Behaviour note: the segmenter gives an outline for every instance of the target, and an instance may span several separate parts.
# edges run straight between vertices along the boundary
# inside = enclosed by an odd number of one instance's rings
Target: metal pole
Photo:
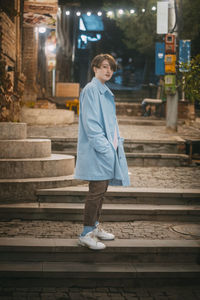
[[[170,131],[176,132],[177,131],[178,115],[178,93],[176,89],[176,93],[173,95],[167,95],[167,99],[166,116],[166,129]],[[176,41],[177,39],[178,35],[177,26],[177,22],[178,24],[176,17],[177,17],[175,9],[175,4],[177,0],[169,0],[169,15],[168,32],[173,32],[176,36]]]

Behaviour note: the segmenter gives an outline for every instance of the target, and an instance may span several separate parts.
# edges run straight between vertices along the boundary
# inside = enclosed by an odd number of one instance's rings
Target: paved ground
[[[77,238],[82,231],[82,226],[81,222],[57,221],[49,221],[35,220],[31,221],[19,220],[13,220],[9,222],[0,221],[0,237],[26,237],[49,238]],[[194,236],[187,234],[182,234],[173,230],[174,226],[182,225],[187,223],[180,222],[138,221],[132,222],[104,222],[101,226],[108,231],[114,233],[118,239],[186,239],[200,239],[200,236]],[[188,226],[193,223],[189,223]]]
[[[25,288],[11,289],[13,288],[1,289],[0,287],[0,300],[56,300],[121,300],[196,300],[200,299],[200,288],[194,287],[187,288],[183,287],[180,288],[176,287],[172,287],[152,288],[148,289],[144,288],[108,288],[80,289],[75,287],[70,289],[64,288]]]
[[[128,139],[154,140],[158,140],[165,139],[163,140],[173,139],[174,136],[178,136],[184,138],[200,138],[200,120],[198,120],[189,124],[182,124],[178,125],[178,131],[173,133],[167,132],[165,124],[165,119],[162,126],[146,125],[134,125],[119,124],[120,132],[121,136]],[[55,137],[69,137],[74,138],[78,136],[78,131],[77,118],[76,123],[69,125],[61,126],[63,125],[56,126],[50,125],[52,126],[28,126],[28,136],[32,136]],[[122,120],[124,123],[127,119],[127,122],[142,121],[142,122],[147,121],[145,122],[151,121],[152,125],[154,122],[156,125],[156,121],[160,122],[160,120],[152,119],[141,118],[127,117],[118,117],[118,121]]]
[[[102,288],[80,289],[75,287],[71,288],[0,288],[0,300],[52,300],[56,299],[61,300],[90,300],[94,299],[101,300],[179,300],[195,300],[200,299],[200,287],[177,287],[147,288],[140,289],[128,288]],[[160,168],[150,167],[133,167],[128,170],[131,172],[131,185],[135,187],[181,188],[200,188],[200,166],[194,167],[164,167]],[[0,237],[19,237],[76,238],[82,230],[82,224],[78,222],[40,221],[29,221],[13,220],[9,222],[0,222]],[[189,234],[182,234],[175,231],[174,226],[185,224],[180,222],[158,222],[136,221],[134,222],[104,222],[103,227],[116,235],[120,239],[126,238],[139,239],[200,239],[200,236],[193,236]],[[179,125],[177,133],[167,133],[165,126],[149,126],[127,125],[120,125],[120,132],[124,138],[157,140],[162,139],[173,139],[174,135],[184,138],[200,138],[200,123],[197,122],[189,125]],[[78,127],[76,123],[68,126],[28,126],[28,136],[63,137],[77,137]]]
[[[200,188],[200,166],[193,167],[159,167],[161,168],[153,167],[129,167],[131,186],[136,187],[145,187],[168,188],[179,188],[183,189],[192,188]]]

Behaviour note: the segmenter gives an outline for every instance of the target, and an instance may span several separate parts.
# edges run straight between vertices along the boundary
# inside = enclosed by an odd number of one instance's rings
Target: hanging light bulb
[[[121,9],[118,11],[120,15],[121,15],[125,12]]]
[[[80,16],[81,14],[81,12],[79,11],[75,13],[77,14],[75,15]]]
[[[152,11],[156,11],[156,6],[153,6],[152,9]]]
[[[102,16],[102,12],[100,11],[98,11],[97,15],[100,16]]]
[[[133,10],[132,8],[130,11],[131,14],[134,14],[135,12],[134,8]]]
[[[91,11],[87,12],[87,16],[91,16],[91,12],[89,12]]]
[[[66,15],[70,15],[70,11],[68,9],[66,12]]]

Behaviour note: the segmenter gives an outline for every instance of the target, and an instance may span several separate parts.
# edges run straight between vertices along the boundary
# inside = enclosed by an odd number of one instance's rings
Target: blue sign
[[[185,64],[189,65],[190,64],[191,54],[191,41],[189,40],[180,40],[179,43],[179,66],[180,64],[179,70],[180,72],[184,72],[189,71],[181,64]]]
[[[165,43],[163,42],[156,42],[155,57],[155,73],[157,76],[164,75],[165,75],[165,61],[164,63],[165,55]]]
[[[104,25],[101,16],[96,16],[98,15],[93,14],[89,16],[86,14],[82,14],[81,18],[82,20],[83,25],[85,29],[83,29],[79,27],[80,30],[93,31],[97,32],[102,31],[104,31]]]

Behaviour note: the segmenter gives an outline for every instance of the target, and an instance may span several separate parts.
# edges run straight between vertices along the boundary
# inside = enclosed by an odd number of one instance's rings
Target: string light
[[[115,11],[120,15],[122,15],[126,12],[122,9],[117,10],[113,11],[110,10],[106,12],[107,16],[109,17],[114,16],[112,15],[116,12]],[[135,14],[136,12],[136,10],[134,9],[130,9],[129,12],[131,14]],[[99,16],[102,16],[103,15],[102,11],[99,11],[95,13]],[[70,10],[68,10],[64,13],[68,16],[72,13]],[[84,13],[83,11],[81,14],[81,11],[77,11],[76,14],[77,16],[81,16],[82,13]],[[87,11],[87,13],[85,12],[87,15],[87,16],[91,16],[92,14],[92,12],[91,11]],[[152,6],[151,10],[154,11],[158,10],[157,9],[156,6]],[[146,11],[146,9],[144,8],[140,10],[142,11],[140,12],[145,13]]]

